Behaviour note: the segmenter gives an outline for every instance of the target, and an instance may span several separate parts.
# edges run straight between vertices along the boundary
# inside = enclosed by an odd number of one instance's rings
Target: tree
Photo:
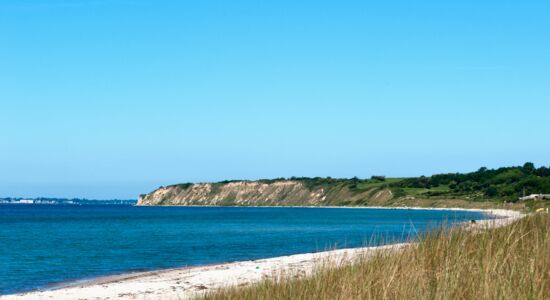
[[[536,169],[533,163],[529,162],[526,162],[523,166],[523,171],[527,174],[533,174]]]
[[[550,168],[548,168],[544,166],[543,166],[539,168],[535,171],[535,173],[537,176],[546,177],[550,176]]]
[[[381,176],[373,175],[372,177],[371,175],[371,180],[385,181],[385,176]]]
[[[492,186],[490,186],[485,192],[485,194],[489,197],[493,197],[497,195],[498,191],[496,187]]]

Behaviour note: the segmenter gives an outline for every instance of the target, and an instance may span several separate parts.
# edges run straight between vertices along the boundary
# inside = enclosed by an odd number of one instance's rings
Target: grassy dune
[[[450,232],[440,231],[423,238],[418,245],[393,254],[379,254],[369,258],[362,258],[352,265],[333,267],[326,265],[320,268],[312,278],[282,278],[276,281],[266,281],[252,286],[231,288],[208,294],[205,299],[550,299],[550,217],[546,214],[538,214],[526,217],[508,226],[478,232],[456,229]]]

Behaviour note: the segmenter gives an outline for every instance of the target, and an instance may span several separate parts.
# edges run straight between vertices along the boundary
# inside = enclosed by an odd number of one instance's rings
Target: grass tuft
[[[526,217],[508,226],[476,232],[459,229],[450,231],[441,230],[423,237],[416,247],[408,247],[401,251],[386,253],[381,252],[369,257],[361,257],[355,263],[342,266],[323,265],[315,274],[307,278],[285,277],[266,281],[247,287],[234,287],[213,292],[203,297],[207,299],[457,299],[550,299],[550,217],[546,214],[539,214]]]

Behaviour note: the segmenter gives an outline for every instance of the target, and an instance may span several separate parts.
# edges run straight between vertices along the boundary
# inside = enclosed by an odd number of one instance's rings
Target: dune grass
[[[475,232],[462,229],[454,229],[450,232],[443,230],[430,234],[422,239],[417,246],[412,246],[400,251],[388,254],[380,253],[373,256],[360,258],[354,264],[337,267],[326,265],[321,267],[313,276],[305,278],[285,277],[276,280],[266,281],[251,286],[230,288],[207,294],[205,299],[550,299],[550,217],[546,214],[539,214],[526,217],[508,226]]]

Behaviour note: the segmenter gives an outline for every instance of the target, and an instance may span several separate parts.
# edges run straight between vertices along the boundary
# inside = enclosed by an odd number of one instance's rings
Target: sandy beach
[[[69,284],[64,287],[48,290],[43,290],[11,295],[0,296],[0,300],[17,299],[190,299],[210,291],[230,286],[243,286],[279,276],[309,276],[320,264],[328,262],[339,264],[351,263],[355,258],[365,255],[371,255],[379,251],[397,251],[402,248],[413,245],[408,243],[397,244],[375,247],[367,247],[301,254],[249,261],[245,261],[197,267],[171,269],[158,271],[136,273],[98,278],[86,283],[79,283]],[[498,218],[464,224],[468,229],[476,230],[507,225],[523,216],[520,212],[500,209],[488,210],[473,209],[443,208],[447,210],[463,210],[480,211]],[[408,208],[412,209],[427,209],[425,208]]]

